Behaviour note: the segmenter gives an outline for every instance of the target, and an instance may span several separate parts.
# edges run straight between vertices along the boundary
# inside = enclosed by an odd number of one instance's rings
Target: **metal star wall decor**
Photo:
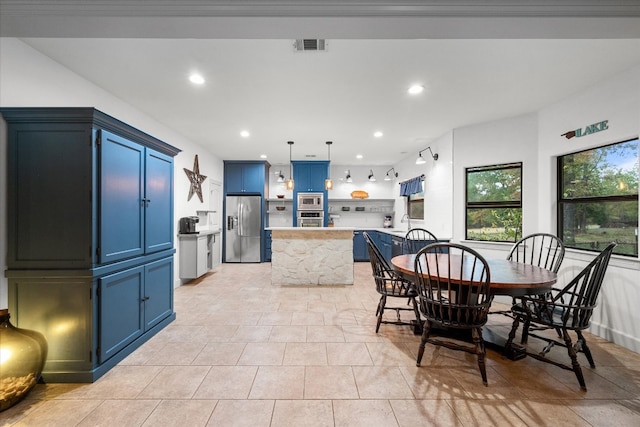
[[[191,199],[194,193],[198,195],[198,197],[202,204],[203,200],[201,184],[206,180],[207,176],[200,175],[199,166],[198,155],[195,155],[193,170],[188,170],[187,168],[183,168],[190,182],[190,188],[188,196],[188,201]]]

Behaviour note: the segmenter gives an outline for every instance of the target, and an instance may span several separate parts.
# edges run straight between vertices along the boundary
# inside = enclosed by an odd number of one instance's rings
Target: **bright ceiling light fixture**
[[[376,138],[381,138],[383,136],[383,132],[379,131],[375,131],[377,132],[374,132],[373,136]]]
[[[240,136],[244,138],[248,138],[250,136],[250,132],[246,130],[244,130],[240,132]]]
[[[416,85],[412,85],[408,90],[408,93],[414,95],[422,93],[424,90],[424,86],[419,84],[414,84]]]
[[[189,77],[190,82],[197,85],[201,85],[205,83],[205,80],[203,76],[197,73],[192,73]]]
[[[356,156],[357,159],[362,159],[363,157],[363,155],[361,154],[359,154],[357,155]]]

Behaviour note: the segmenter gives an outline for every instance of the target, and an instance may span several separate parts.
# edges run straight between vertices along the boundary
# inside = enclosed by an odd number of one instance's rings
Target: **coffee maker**
[[[179,219],[179,234],[194,234],[198,233],[196,230],[196,225],[199,221],[199,218],[196,216],[191,216],[185,217]]]

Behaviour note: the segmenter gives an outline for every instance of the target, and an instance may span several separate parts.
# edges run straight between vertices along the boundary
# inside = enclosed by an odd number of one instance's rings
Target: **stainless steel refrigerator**
[[[225,242],[225,262],[261,262],[261,237],[262,233],[261,226],[261,208],[262,200],[261,196],[226,196],[226,222],[225,227],[226,231]]]

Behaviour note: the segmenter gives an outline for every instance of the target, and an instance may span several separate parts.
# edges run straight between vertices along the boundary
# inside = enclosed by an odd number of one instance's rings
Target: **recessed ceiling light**
[[[362,159],[363,157],[363,155],[361,154],[359,154],[357,155],[356,156],[357,159]]]
[[[416,85],[412,85],[408,90],[409,93],[412,94],[419,94],[423,92],[425,86],[417,84]]]
[[[261,153],[260,158],[265,159],[267,158],[267,155],[266,154],[262,154]]]
[[[373,136],[377,138],[379,138],[383,136],[383,132],[379,131],[375,131],[377,132],[374,132]]]
[[[197,73],[194,73],[189,76],[189,79],[191,83],[200,85],[205,83],[205,80],[203,76]]]
[[[248,138],[250,136],[250,132],[245,130],[244,130],[240,132],[240,136],[244,138]]]

